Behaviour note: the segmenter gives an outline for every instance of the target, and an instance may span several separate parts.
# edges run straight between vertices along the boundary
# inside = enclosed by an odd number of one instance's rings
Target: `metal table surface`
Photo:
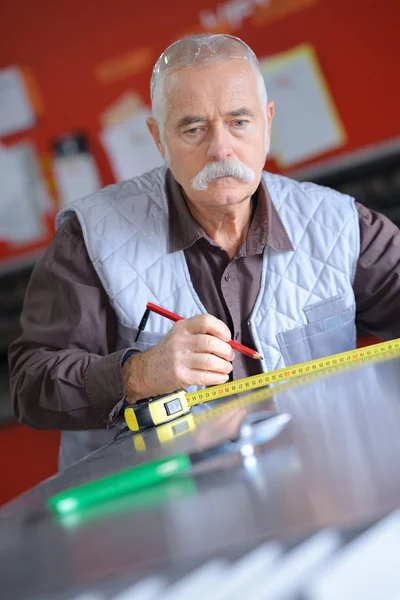
[[[293,419],[280,435],[260,450],[255,464],[247,465],[237,456],[226,456],[196,465],[192,474],[174,479],[161,492],[155,488],[106,505],[81,517],[61,523],[44,511],[45,500],[58,491],[141,462],[181,450],[199,449],[234,436],[244,411],[221,416],[204,423],[194,431],[182,434],[165,444],[160,443],[156,430],[149,430],[143,435],[146,451],[136,451],[131,434],[124,436],[22,495],[0,510],[0,571],[2,598],[67,597],[68,590],[88,590],[101,583],[167,569],[174,569],[229,552],[240,552],[264,540],[290,539],[309,534],[329,525],[345,527],[362,525],[381,517],[400,505],[400,359],[363,366],[310,381],[276,394],[273,400],[264,401],[245,411],[273,408],[290,413]]]

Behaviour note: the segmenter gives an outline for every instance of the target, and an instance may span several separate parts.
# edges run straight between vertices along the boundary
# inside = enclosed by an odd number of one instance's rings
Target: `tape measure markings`
[[[161,444],[169,442],[181,433],[187,430],[193,431],[198,426],[211,419],[226,415],[230,411],[248,407],[271,399],[275,396],[295,387],[320,379],[340,371],[349,371],[357,367],[361,363],[377,363],[385,361],[391,358],[400,358],[400,353],[400,339],[392,342],[386,342],[377,345],[376,352],[373,346],[366,347],[359,351],[351,351],[351,358],[340,361],[325,369],[320,368],[301,376],[295,377],[277,386],[259,390],[220,404],[203,413],[197,414],[190,413],[170,422],[159,425],[155,429]],[[146,450],[146,445],[142,435],[138,432],[132,436],[133,442],[136,450],[141,452]],[[326,359],[322,359],[317,362],[326,362],[344,355],[334,355]],[[187,426],[184,431],[180,431],[179,423]],[[178,426],[176,432],[174,426]]]
[[[148,427],[161,425],[169,422],[173,422],[176,418],[189,413],[192,407],[202,403],[218,400],[231,395],[253,392],[235,399],[230,402],[225,402],[205,413],[203,418],[207,419],[233,408],[247,406],[257,401],[266,400],[281,391],[293,385],[297,385],[316,376],[323,375],[344,368],[355,366],[370,360],[385,360],[391,356],[400,356],[400,338],[394,340],[321,358],[253,376],[189,393],[184,390],[180,390],[126,407],[124,411],[125,421],[131,431],[139,431]],[[278,383],[281,385],[264,389],[269,385]],[[255,395],[253,390],[264,388]]]
[[[221,385],[211,387],[186,394],[187,402],[190,407],[203,403],[229,396],[238,393],[248,391],[290,379],[332,368],[339,367],[343,365],[356,362],[358,364],[370,359],[393,351],[400,350],[400,338],[388,342],[384,342],[366,347],[312,360],[258,375],[237,380]]]
[[[196,426],[212,418],[224,415],[229,411],[242,408],[246,408],[250,405],[265,401],[289,389],[317,379],[321,379],[327,375],[336,373],[342,370],[350,370],[356,367],[361,363],[368,362],[378,363],[392,358],[400,358],[400,339],[394,341],[398,342],[393,350],[379,350],[376,354],[370,351],[361,358],[342,361],[338,364],[325,369],[319,369],[318,371],[294,378],[278,386],[260,390],[221,404],[203,413],[194,416],[194,422]],[[388,341],[382,344],[388,344]]]

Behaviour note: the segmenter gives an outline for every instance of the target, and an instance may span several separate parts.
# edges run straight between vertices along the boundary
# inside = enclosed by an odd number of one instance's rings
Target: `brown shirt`
[[[115,351],[117,330],[115,313],[88,256],[77,217],[72,217],[59,228],[45,254],[36,266],[27,289],[21,320],[23,334],[9,348],[12,396],[17,417],[27,424],[37,428],[58,429],[102,428],[110,424],[110,416],[125,398],[121,364],[126,351]],[[282,252],[292,250],[292,245],[263,183],[259,187],[253,199],[253,215],[246,241],[239,248],[231,261],[225,251],[208,237],[189,212],[180,187],[168,171],[166,186],[169,209],[169,252],[184,250],[193,285],[207,311],[224,321],[231,330],[233,339],[253,348],[253,344],[247,323],[260,287],[263,248],[267,245]],[[361,249],[353,286],[356,298],[357,322],[364,330],[386,339],[400,336],[400,230],[385,217],[357,204],[361,237]],[[233,364],[233,375],[235,379],[261,371],[258,362],[237,352]]]

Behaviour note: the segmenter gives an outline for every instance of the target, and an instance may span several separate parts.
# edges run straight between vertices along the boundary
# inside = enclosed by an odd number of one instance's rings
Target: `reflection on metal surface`
[[[95,593],[90,595],[91,600],[200,600],[207,598],[214,600],[279,600],[285,598],[300,598],[307,600],[373,600],[380,597],[397,599],[400,585],[400,514],[396,512],[365,531],[341,532],[334,529],[325,529],[307,539],[303,539],[288,547],[283,543],[267,542],[233,556],[223,552],[219,557],[197,562],[191,567],[182,569],[177,576],[165,573],[161,576],[151,573],[134,581],[113,583],[106,591],[103,586],[95,588]],[[75,600],[83,600],[83,595],[67,597]]]
[[[171,422],[166,423],[155,428],[157,438],[159,443],[162,444],[166,443],[183,434],[194,431],[196,427],[193,414],[187,414]],[[134,447],[137,452],[142,452],[146,451],[146,443],[142,433],[136,433],[132,435],[132,440]]]
[[[327,527],[360,527],[387,514],[400,504],[400,478],[397,473],[400,457],[400,360],[391,360],[314,380],[299,386],[280,390],[274,397],[203,422],[197,428],[181,434],[162,445],[155,429],[143,433],[144,452],[136,451],[131,436],[122,438],[95,453],[11,503],[0,511],[0,566],[2,574],[2,590],[7,590],[7,597],[71,598],[75,589],[83,591],[103,589],[105,580],[117,582],[125,578],[126,586],[142,579],[145,573],[163,573],[171,583],[202,564],[219,556],[235,560],[250,550],[271,540],[293,540]],[[69,530],[61,527],[50,518],[35,521],[29,517],[44,506],[47,498],[62,490],[155,458],[183,452],[194,452],[235,437],[245,414],[272,409],[291,415],[290,425],[268,443],[266,453],[262,446],[247,460],[235,455],[226,455],[194,468],[195,493],[181,494],[164,502],[142,507],[127,507],[121,512],[86,521]]]
[[[179,477],[171,481],[166,481],[158,484],[150,488],[142,490],[136,493],[109,501],[80,511],[72,511],[65,514],[54,516],[55,520],[63,526],[70,529],[94,521],[107,518],[112,519],[118,519],[124,516],[129,516],[130,512],[140,509],[145,510],[150,510],[154,507],[161,504],[175,501],[179,498],[196,493],[196,485],[195,480],[191,477]]]
[[[195,452],[176,454],[172,456],[155,459],[143,463],[98,479],[63,491],[52,496],[47,502],[47,507],[50,511],[63,518],[70,514],[83,511],[87,514],[89,509],[97,505],[109,502],[126,495],[139,492],[146,488],[153,486],[157,488],[159,483],[188,471],[197,463],[201,463],[217,456],[238,453],[245,457],[253,456],[256,447],[264,445],[278,435],[292,418],[287,414],[279,414],[275,411],[262,411],[244,417],[235,439],[226,441]]]

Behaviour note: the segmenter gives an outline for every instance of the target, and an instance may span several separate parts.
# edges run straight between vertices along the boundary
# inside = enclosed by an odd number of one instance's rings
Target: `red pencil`
[[[158,306],[150,302],[148,302],[146,306],[148,310],[158,314],[171,320],[175,322],[184,319],[184,318],[168,310]],[[251,349],[233,340],[229,340],[228,343],[233,349],[254,359],[263,360],[262,356],[254,350]]]

